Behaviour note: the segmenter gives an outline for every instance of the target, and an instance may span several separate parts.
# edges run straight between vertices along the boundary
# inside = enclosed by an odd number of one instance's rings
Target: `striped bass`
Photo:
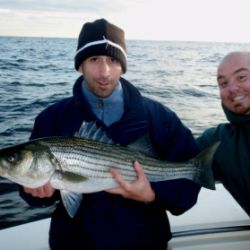
[[[132,165],[132,160],[137,160],[142,166],[147,177],[150,182],[155,182],[183,178],[189,179],[206,188],[215,189],[215,184],[211,167],[211,163],[214,153],[217,148],[218,144],[214,145],[188,161],[179,163],[165,161],[130,148],[113,144],[109,144],[94,140],[74,137],[48,137],[30,141],[0,150],[0,176],[4,177],[14,182],[26,187],[35,188],[39,187],[49,182],[55,189],[71,191],[78,194],[96,192],[109,189],[117,186],[116,182],[112,176],[110,171],[110,167],[115,167],[126,181],[131,181],[136,179],[136,173]]]

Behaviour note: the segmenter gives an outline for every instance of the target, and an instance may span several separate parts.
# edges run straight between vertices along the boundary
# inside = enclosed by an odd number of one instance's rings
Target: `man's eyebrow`
[[[241,67],[243,68],[240,68],[234,71],[232,75],[234,75],[242,71],[250,71],[249,68]],[[223,75],[218,75],[217,77],[217,81],[218,81],[225,78]]]
[[[241,68],[240,68],[233,72],[233,74],[236,74],[242,71],[249,71],[249,69],[244,67],[243,67]]]

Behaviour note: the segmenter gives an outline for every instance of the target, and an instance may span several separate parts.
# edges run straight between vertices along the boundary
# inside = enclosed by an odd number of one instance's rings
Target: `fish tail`
[[[220,143],[221,142],[218,142],[208,147],[199,154],[198,155],[196,158],[196,162],[198,163],[199,172],[199,176],[197,176],[197,182],[204,187],[210,189],[215,190],[215,183],[212,166],[213,162],[213,158],[216,151]]]

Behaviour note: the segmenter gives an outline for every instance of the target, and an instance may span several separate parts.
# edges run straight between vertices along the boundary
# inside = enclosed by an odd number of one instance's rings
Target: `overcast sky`
[[[250,43],[250,1],[248,0],[0,0],[0,35],[36,36],[51,37],[77,37],[84,22],[91,21],[103,17],[124,29],[126,34],[127,39],[171,40],[190,41],[214,41],[237,42],[245,42]]]

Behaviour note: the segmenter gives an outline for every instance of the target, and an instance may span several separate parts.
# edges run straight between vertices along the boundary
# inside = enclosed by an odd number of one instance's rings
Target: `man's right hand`
[[[55,190],[50,184],[51,183],[49,183],[45,184],[45,185],[38,188],[32,189],[33,188],[23,187],[24,191],[25,192],[30,194],[34,197],[43,198],[48,198],[52,196],[54,194]]]

